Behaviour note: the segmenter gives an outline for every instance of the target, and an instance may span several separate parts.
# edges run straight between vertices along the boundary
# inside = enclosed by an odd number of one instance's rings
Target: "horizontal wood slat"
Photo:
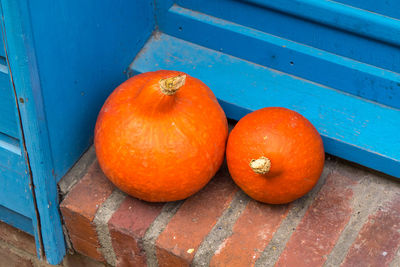
[[[393,107],[400,108],[400,74],[332,53],[282,38],[251,28],[175,5],[168,10],[162,29],[166,33],[185,40],[259,64],[343,91]]]
[[[329,0],[248,0],[240,0],[282,12],[291,14],[309,20],[324,24],[370,38],[384,41],[396,46],[400,46],[400,21],[392,18],[375,13],[370,12],[337,2]]]
[[[19,127],[17,121],[16,106],[14,94],[10,82],[9,72],[5,58],[0,56],[0,131],[15,138],[19,138]]]

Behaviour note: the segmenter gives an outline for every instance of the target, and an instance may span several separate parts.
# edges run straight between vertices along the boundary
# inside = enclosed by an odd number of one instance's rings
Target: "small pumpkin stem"
[[[252,159],[249,164],[253,171],[258,174],[264,174],[268,173],[271,167],[271,161],[267,158],[262,156],[258,159]]]
[[[164,79],[161,79],[159,82],[160,88],[162,93],[166,95],[173,95],[185,84],[186,76],[187,75],[181,75],[177,76]]]

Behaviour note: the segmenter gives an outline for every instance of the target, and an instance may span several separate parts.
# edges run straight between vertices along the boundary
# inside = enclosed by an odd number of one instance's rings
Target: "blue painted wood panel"
[[[398,45],[390,45],[379,40],[371,38],[367,36],[362,37],[355,27],[354,33],[339,28],[326,25],[318,21],[300,17],[279,6],[280,0],[260,1],[265,4],[258,4],[254,1],[222,0],[205,0],[201,1],[193,0],[179,0],[175,1],[165,0],[158,0],[157,17],[161,31],[165,22],[164,18],[168,17],[167,10],[172,6],[173,2],[180,6],[200,12],[264,32],[326,51],[382,68],[399,72],[400,65],[396,63],[400,61],[400,55]],[[396,20],[389,20],[394,23],[397,32],[400,21]],[[389,28],[384,31],[394,40],[393,34]],[[362,25],[362,21],[355,19],[353,24],[357,25]],[[265,3],[274,4],[274,9],[267,7]],[[297,1],[287,1],[289,7]],[[318,14],[318,9],[314,12]],[[341,20],[340,14],[338,20]]]
[[[160,29],[164,32],[195,43],[269,67],[340,90],[393,107],[400,108],[400,74],[338,55],[285,39],[231,22],[174,5],[160,19]]]
[[[1,34],[0,43],[0,186],[0,220],[12,225],[32,235],[35,235],[35,227],[33,223],[35,216],[35,210],[29,174],[27,171],[27,166],[20,140],[20,127],[15,96],[10,80],[8,65],[5,57],[6,55],[3,40],[4,34],[2,24],[0,22],[0,30]]]
[[[348,5],[352,6],[366,10],[376,13],[395,18],[400,19],[400,1],[396,0],[341,0],[335,0],[335,2],[339,2]]]
[[[1,205],[0,206],[0,220],[4,222],[22,230],[29,234],[34,235],[35,231],[33,225],[32,219],[29,217],[24,216],[16,212]]]
[[[16,115],[15,98],[10,83],[10,79],[7,64],[4,57],[0,57],[0,133],[6,134],[15,138],[19,138],[19,129]],[[2,47],[0,47],[0,50],[2,50]]]
[[[11,169],[0,164],[0,205],[4,206],[11,210],[24,216],[30,218],[34,215],[35,210],[29,180],[29,176],[25,173],[22,174],[14,171]]]
[[[31,234],[34,234],[34,227],[32,223],[32,218],[35,218],[35,209],[33,200],[29,174],[27,170],[26,162],[21,147],[20,141],[7,135],[0,133],[0,220],[15,226]]]
[[[267,0],[237,0],[247,2],[295,16],[321,24],[336,28],[379,41],[388,43],[397,46],[400,44],[400,21],[395,19],[349,6],[341,4],[337,2],[329,0],[275,0],[271,1]]]
[[[154,27],[153,1],[127,1],[123,0],[113,1],[82,1],[78,0],[66,1],[47,1],[29,1],[29,8],[39,79],[43,103],[44,114],[49,135],[54,172],[57,181],[64,175],[86,149],[91,145],[93,138],[94,125],[99,111],[106,98],[112,90],[126,78],[126,69],[132,60],[142,47],[152,32]]]
[[[0,57],[5,58],[6,55],[3,41],[3,38],[0,38]],[[3,34],[1,30],[0,28],[0,33]]]
[[[22,174],[26,173],[26,164],[20,144],[20,141],[7,135],[0,133],[0,165],[6,168],[12,169],[16,172]]]
[[[27,172],[25,160],[21,149],[19,140],[0,133],[0,207],[4,208],[0,213],[0,220],[11,224],[18,227],[21,222],[22,229],[27,232],[33,234],[32,215],[34,218],[34,213],[35,211],[30,184],[30,178]],[[7,210],[13,211],[11,213],[7,211]],[[30,221],[30,225],[26,224]]]
[[[0,220],[19,228],[33,235],[34,235],[34,228],[33,221],[35,217],[35,209],[33,200],[29,174],[27,170],[26,162],[22,151],[20,141],[4,134],[0,133]]]
[[[33,188],[27,156],[24,146],[24,136],[21,131],[21,125],[19,113],[17,106],[15,90],[10,70],[10,61],[6,52],[8,44],[13,42],[12,37],[7,41],[3,7],[4,1],[1,1],[0,11],[1,15],[1,21],[0,25],[2,36],[3,54],[7,60],[1,63],[2,70],[2,84],[7,86],[3,88],[7,96],[5,106],[7,106],[7,110],[2,110],[2,114],[13,120],[12,125],[9,125],[8,134],[0,133],[0,182],[1,186],[0,190],[0,220],[10,224],[26,232],[35,236],[36,244],[38,255],[42,255],[42,247],[38,221],[37,222],[35,202],[33,196]],[[24,39],[21,36],[25,37],[17,26],[21,17],[19,12],[15,13],[9,19],[8,31],[11,29],[12,35],[22,43]],[[21,64],[27,64],[22,54],[13,55],[24,63]],[[21,104],[34,98],[21,98]],[[18,70],[18,63],[13,60],[13,68]],[[9,132],[11,128],[13,132]],[[18,3],[13,2],[14,5]]]
[[[173,69],[185,72],[204,81],[214,92],[230,118],[239,119],[246,114],[254,110],[268,106],[282,106],[298,111],[310,120],[316,127],[323,138],[326,151],[332,154],[387,173],[400,178],[400,137],[398,133],[400,129],[400,110],[377,104],[325,86],[290,75],[235,57],[160,33],[148,42],[142,52],[134,61],[131,66],[133,74],[160,69]]]

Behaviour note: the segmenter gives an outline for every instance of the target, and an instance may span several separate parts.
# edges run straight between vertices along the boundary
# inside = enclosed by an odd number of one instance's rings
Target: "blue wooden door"
[[[31,181],[28,164],[25,155],[24,143],[23,141],[16,97],[12,83],[3,43],[1,39],[0,58],[0,220],[10,224],[26,232],[39,237],[37,225],[35,203],[33,199]],[[4,33],[2,25],[0,28],[3,36]],[[37,247],[40,248],[40,243],[37,243]]]

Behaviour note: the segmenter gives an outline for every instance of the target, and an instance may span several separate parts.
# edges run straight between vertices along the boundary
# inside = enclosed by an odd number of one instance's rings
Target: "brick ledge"
[[[334,159],[327,158],[324,172],[317,186],[306,196],[290,204],[273,206],[259,203],[250,199],[234,185],[225,165],[203,190],[184,201],[168,203],[149,203],[127,196],[114,187],[106,178],[99,168],[97,161],[92,164],[85,175],[66,196],[60,206],[71,243],[75,251],[99,261],[106,262],[113,266],[200,266],[321,266],[325,264],[332,266],[353,266],[355,262],[385,266],[400,263],[400,183],[343,163]]]

